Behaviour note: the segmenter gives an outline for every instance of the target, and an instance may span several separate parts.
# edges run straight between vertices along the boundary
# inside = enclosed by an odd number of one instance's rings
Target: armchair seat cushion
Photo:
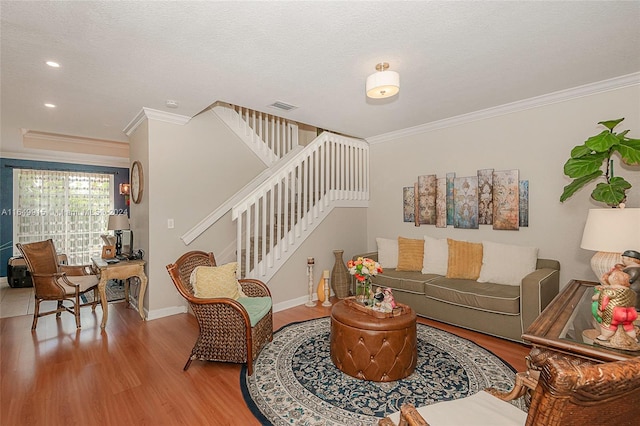
[[[245,309],[249,315],[250,319],[251,326],[254,327],[263,317],[269,313],[272,307],[272,302],[271,297],[240,297],[238,301]]]
[[[66,276],[67,280],[74,284],[79,285],[79,292],[81,293],[99,284],[99,279],[97,275],[83,275],[81,276]],[[64,289],[65,287],[66,294],[71,295],[75,294],[75,289],[67,285],[63,285]]]
[[[450,401],[441,402],[416,409],[430,426],[457,426],[461,425],[470,426],[503,426],[516,425],[521,426],[526,423],[527,414],[513,405],[497,398],[484,391],[480,391],[472,396]],[[400,416],[398,412],[388,416],[398,425]]]

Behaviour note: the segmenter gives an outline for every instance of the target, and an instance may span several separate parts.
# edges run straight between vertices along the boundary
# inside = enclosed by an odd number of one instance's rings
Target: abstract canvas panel
[[[426,224],[435,225],[436,221],[436,189],[437,179],[436,175],[425,175],[418,177],[418,189],[419,199],[417,200],[419,207],[419,224]]]
[[[519,183],[519,227],[528,227],[529,223],[529,180],[521,180]]]
[[[493,229],[500,230],[519,230],[519,170],[507,170],[505,171],[494,171],[493,176]]]
[[[403,187],[403,222],[415,222],[415,194],[413,185],[410,187]]]
[[[446,198],[447,220],[447,225],[453,225],[454,219],[454,201],[453,197],[454,183],[455,173],[451,172],[446,174]]]
[[[415,207],[414,214],[414,223],[416,227],[420,227],[419,218],[419,201],[418,203],[419,197],[419,193],[418,182],[414,182],[414,203]]]
[[[478,221],[480,225],[489,225],[493,223],[493,169],[483,169],[477,171],[478,179]]]
[[[455,178],[454,181],[454,228],[478,229],[478,176],[469,177]]]
[[[447,204],[446,206],[447,197],[446,178],[438,178],[437,181],[436,208],[436,227],[443,228],[447,228]]]

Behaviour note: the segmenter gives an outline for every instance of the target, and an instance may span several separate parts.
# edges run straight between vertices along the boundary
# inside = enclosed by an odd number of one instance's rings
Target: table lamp
[[[130,229],[129,220],[128,215],[110,215],[108,221],[108,230],[113,230],[116,237],[116,257],[119,257],[123,254],[121,253],[122,247],[122,230],[126,230]]]
[[[603,274],[607,272],[616,264],[622,262],[621,254],[626,250],[640,250],[640,208],[609,208],[607,209],[591,209],[588,214],[580,247],[589,250],[598,251],[591,259],[591,267],[600,282]]]

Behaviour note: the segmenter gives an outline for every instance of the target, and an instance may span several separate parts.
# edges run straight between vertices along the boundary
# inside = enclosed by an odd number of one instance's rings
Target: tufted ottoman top
[[[416,322],[416,313],[408,305],[402,305],[404,309],[404,313],[398,316],[385,318],[379,318],[351,308],[346,302],[340,301],[332,307],[331,317],[336,320],[346,325],[365,330],[398,330],[407,328]]]

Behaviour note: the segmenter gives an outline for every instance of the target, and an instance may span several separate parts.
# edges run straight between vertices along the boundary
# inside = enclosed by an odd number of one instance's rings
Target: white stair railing
[[[298,124],[281,117],[226,103],[219,102],[211,109],[232,131],[236,133],[255,154],[269,167],[287,154],[298,145]]]
[[[232,219],[236,221],[237,235],[237,258],[244,276],[268,281],[328,214],[334,207],[367,207],[369,197],[369,147],[365,141],[324,132],[301,151],[290,159],[250,194],[236,204],[232,210]]]

